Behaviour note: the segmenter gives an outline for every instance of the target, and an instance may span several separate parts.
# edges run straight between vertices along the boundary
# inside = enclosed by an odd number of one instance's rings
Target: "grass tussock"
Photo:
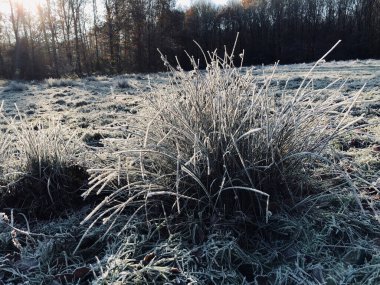
[[[333,82],[323,89],[315,89],[309,76],[319,61],[299,84],[298,88],[280,89],[272,82],[276,69],[262,80],[256,78],[252,70],[233,66],[234,58],[226,53],[222,59],[215,53],[206,53],[205,58],[207,66],[206,71],[200,71],[198,62],[191,58],[195,70],[184,72],[179,65],[174,68],[163,58],[171,73],[171,87],[164,92],[150,93],[145,99],[134,128],[125,129],[125,139],[108,141],[104,147],[111,154],[105,167],[90,169],[89,189],[82,196],[101,194],[108,195],[81,223],[91,222],[84,236],[90,233],[93,226],[110,222],[109,232],[118,231],[122,242],[114,244],[100,261],[102,265],[95,273],[95,284],[291,284],[377,284],[379,280],[377,235],[380,231],[376,211],[380,205],[376,200],[367,201],[358,196],[356,183],[344,168],[336,151],[336,142],[345,137],[353,129],[363,127],[362,116],[354,117],[350,115],[361,91],[348,95],[332,88],[337,82]]]
[[[76,80],[68,78],[49,78],[45,80],[45,84],[46,83],[48,87],[68,87],[77,86],[78,84],[78,82]]]
[[[79,157],[83,150],[82,145],[76,134],[56,121],[50,120],[42,120],[37,123],[28,122],[26,118],[20,112],[17,117],[12,119],[2,118],[7,121],[9,149],[6,156],[2,157],[3,173],[4,192],[2,190],[2,206],[15,207],[38,216],[46,216],[58,214],[70,207],[81,204],[80,191],[87,179],[86,171],[79,161]]]
[[[24,84],[23,82],[17,81],[10,81],[8,85],[3,89],[3,92],[18,92],[25,91],[29,89],[28,85]]]
[[[114,218],[128,206],[144,205],[151,213],[163,209],[168,213],[186,214],[195,211],[206,221],[217,215],[234,215],[242,212],[257,219],[270,218],[269,206],[275,211],[280,207],[292,206],[313,191],[314,178],[319,179],[314,171],[318,164],[329,165],[326,154],[331,141],[361,118],[350,121],[348,115],[360,93],[346,97],[338,91],[320,100],[327,88],[322,90],[313,90],[307,75],[296,90],[276,92],[271,83],[273,75],[269,75],[261,82],[257,81],[251,69],[235,68],[233,56],[226,53],[222,59],[215,53],[205,53],[206,71],[200,71],[198,62],[190,58],[194,68],[191,72],[184,72],[179,65],[174,68],[163,58],[165,64],[172,73],[172,91],[152,95],[146,99],[142,116],[142,128],[134,132],[123,147],[118,145],[120,158],[117,167],[90,170],[91,177],[90,188],[84,195],[114,188],[113,192],[90,214],[88,219],[102,208],[101,217]]]
[[[129,82],[126,78],[121,78],[117,80],[116,85],[118,88],[123,89],[131,88],[131,86]]]

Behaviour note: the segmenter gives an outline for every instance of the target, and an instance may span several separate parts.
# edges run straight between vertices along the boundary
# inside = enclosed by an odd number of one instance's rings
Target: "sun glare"
[[[15,10],[16,6],[20,6],[24,8],[27,12],[33,15],[36,15],[38,11],[38,7],[39,5],[43,7],[45,4],[46,6],[46,0],[0,0],[0,8],[1,12],[10,13],[11,9],[11,3]]]

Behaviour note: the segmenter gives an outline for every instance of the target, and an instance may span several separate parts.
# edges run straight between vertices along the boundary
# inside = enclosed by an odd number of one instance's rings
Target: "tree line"
[[[245,50],[244,65],[273,63],[278,60],[282,63],[290,63],[314,61],[333,45],[340,38],[343,43],[330,55],[330,59],[340,60],[362,58],[380,58],[380,0],[250,0],[232,1],[223,6],[217,6],[211,2],[204,0],[195,2],[187,9],[176,9],[174,0],[48,0],[33,13],[27,10],[20,1],[9,0],[9,11],[0,11],[0,77],[19,79],[38,79],[76,74],[80,76],[97,73],[150,72],[165,70],[157,50],[158,49],[174,63],[176,57],[185,69],[189,67],[187,53],[201,59],[202,54],[194,40],[205,50],[218,50],[221,54],[225,48],[230,50],[238,33],[237,51]]]

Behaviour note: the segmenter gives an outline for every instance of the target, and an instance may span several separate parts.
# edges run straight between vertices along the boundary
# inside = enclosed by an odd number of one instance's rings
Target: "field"
[[[321,111],[321,123],[330,120],[341,131],[332,134],[318,125],[304,126],[302,120],[308,120],[306,109],[300,110],[299,130],[290,136],[302,138],[292,144],[279,145],[278,149],[285,152],[312,138],[318,144],[297,153],[318,157],[306,160],[294,160],[303,166],[284,178],[284,183],[278,175],[288,175],[283,171],[257,175],[262,188],[248,188],[256,193],[239,195],[219,194],[214,202],[212,196],[198,194],[203,188],[214,189],[214,184],[223,182],[216,179],[207,184],[202,171],[197,175],[198,168],[190,169],[189,161],[200,161],[203,158],[192,153],[186,163],[180,161],[186,155],[185,134],[173,136],[176,164],[170,165],[170,150],[158,148],[175,131],[176,121],[186,120],[186,116],[168,118],[173,110],[165,112],[172,105],[178,107],[173,93],[185,96],[194,82],[207,75],[207,71],[199,71],[199,77],[181,71],[155,74],[129,74],[110,77],[92,76],[83,79],[48,79],[40,82],[0,81],[0,100],[4,101],[1,109],[0,130],[0,284],[380,284],[380,60],[357,60],[344,62],[321,62],[303,83],[313,64],[280,65],[274,70],[273,66],[241,67],[235,74],[228,66],[222,69],[235,78],[244,78],[238,88],[257,88],[259,95],[270,94],[289,103],[300,91],[306,99],[310,92],[309,112],[316,112],[311,123],[317,123]],[[235,144],[248,136],[259,134],[261,128],[253,128],[232,140],[233,147],[226,149],[220,158],[239,148]],[[257,206],[253,213],[242,201],[257,196]],[[272,116],[279,104],[277,100],[260,121]],[[225,168],[236,168],[240,162],[219,161]],[[216,172],[218,160],[206,168],[209,176]],[[202,109],[190,108],[189,114],[202,115]],[[218,114],[210,125],[216,125],[224,114]],[[220,106],[221,110],[235,98],[226,99]],[[245,152],[236,156],[244,166]],[[237,189],[248,190],[247,184],[240,183]],[[156,142],[156,148],[148,150],[149,143]],[[252,77],[255,85],[244,85]],[[170,126],[158,125],[157,122],[170,122]],[[333,121],[340,117],[345,126]],[[211,159],[216,148],[208,150]],[[245,180],[240,172],[236,180]],[[224,188],[228,190],[235,184],[232,182]],[[194,125],[204,127],[203,120]],[[227,202],[221,206],[218,203],[224,199]],[[238,206],[227,207],[235,201]],[[279,157],[281,167],[285,159]],[[215,73],[223,79],[224,73]],[[159,131],[166,135],[158,137]],[[261,148],[263,144],[255,142]]]

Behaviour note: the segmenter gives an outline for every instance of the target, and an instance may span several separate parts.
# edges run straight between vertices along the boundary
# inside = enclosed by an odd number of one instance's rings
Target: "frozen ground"
[[[103,76],[94,76],[81,79],[50,79],[43,82],[35,82],[15,83],[7,81],[0,81],[0,100],[4,100],[4,108],[7,114],[15,114],[14,103],[22,111],[34,117],[47,116],[61,119],[74,127],[82,127],[86,125],[90,128],[99,126],[103,126],[117,118],[134,113],[138,107],[138,102],[144,93],[153,93],[158,90],[162,91],[168,88],[168,76],[164,73],[156,74],[136,74],[111,77]],[[317,89],[324,88],[335,80],[339,80],[328,88],[332,90],[340,88],[344,92],[357,92],[365,85],[362,97],[366,99],[379,93],[380,87],[380,61],[374,60],[358,61],[327,62],[316,68],[311,75],[313,88]],[[295,65],[279,65],[275,72],[272,84],[278,85],[281,90],[286,86],[287,90],[296,89],[313,64],[297,64]],[[259,78],[270,75],[273,70],[273,66],[255,66],[252,71]],[[243,73],[249,68],[242,68]]]
[[[154,94],[158,91],[163,92],[170,88],[168,74],[163,73],[155,74],[140,74],[122,75],[113,77],[101,76],[94,76],[81,79],[50,79],[43,82],[27,82],[23,83],[0,81],[0,100],[4,102],[4,112],[11,117],[17,114],[15,103],[21,112],[27,114],[30,119],[47,118],[57,119],[66,125],[82,134],[90,137],[94,135],[99,139],[119,135],[116,133],[110,134],[112,127],[116,125],[128,125],[131,118],[139,109],[139,101],[143,95]],[[316,68],[311,75],[311,88],[318,89],[327,87],[332,92],[339,89],[344,93],[358,92],[364,86],[361,97],[366,102],[355,107],[353,112],[358,115],[365,113],[369,115],[379,115],[380,111],[380,61],[374,60],[358,61],[327,62]],[[298,64],[294,65],[278,65],[271,83],[281,92],[285,90],[291,92],[298,88],[303,78],[311,68],[313,64]],[[259,81],[273,73],[273,66],[256,66],[252,68],[243,68],[242,72],[252,72],[256,74]],[[333,85],[327,86],[335,81]]]
[[[327,88],[327,92],[335,92],[339,89],[344,94],[361,91],[360,102],[352,109],[351,116],[365,115],[362,123],[369,126],[337,139],[337,156],[342,167],[348,173],[360,177],[353,186],[360,194],[365,206],[350,215],[344,215],[345,208],[341,206],[334,209],[335,201],[322,201],[322,207],[328,208],[332,215],[318,210],[308,226],[297,223],[308,218],[307,214],[303,217],[290,222],[279,218],[271,223],[280,224],[286,238],[281,233],[273,232],[281,240],[295,239],[291,243],[283,245],[278,243],[268,244],[262,243],[258,251],[248,256],[232,251],[232,256],[243,260],[236,276],[228,270],[225,276],[215,273],[216,284],[231,284],[230,281],[245,276],[244,284],[310,284],[380,284],[380,229],[379,221],[380,176],[380,60],[358,60],[341,62],[327,62],[316,68],[311,77],[310,88],[318,89]],[[95,276],[103,276],[105,284],[110,282],[112,274],[128,274],[132,271],[144,275],[140,282],[150,274],[148,268],[145,272],[131,259],[114,258],[122,243],[145,241],[142,246],[129,255],[144,261],[153,246],[170,257],[172,250],[184,255],[183,259],[193,257],[201,263],[206,251],[210,251],[209,260],[220,260],[218,245],[224,239],[230,244],[221,250],[234,249],[236,241],[232,235],[210,236],[208,241],[214,246],[206,249],[200,245],[190,253],[186,251],[187,247],[177,245],[181,238],[176,236],[166,244],[147,242],[150,233],[132,232],[132,236],[120,241],[113,233],[106,239],[102,236],[105,231],[102,227],[95,229],[82,243],[79,251],[72,253],[88,226],[78,225],[92,205],[87,205],[65,218],[26,222],[21,216],[16,222],[17,227],[26,230],[30,225],[32,233],[42,233],[24,242],[19,258],[13,255],[10,237],[0,235],[0,284],[85,284]],[[113,139],[125,138],[128,128],[134,128],[135,117],[143,112],[139,104],[143,96],[170,92],[169,78],[167,73],[122,75],[113,77],[95,76],[79,79],[51,79],[40,82],[22,82],[0,81],[0,100],[4,101],[3,112],[9,118],[17,116],[17,109],[31,121],[46,119],[58,120],[69,129],[76,133],[88,148],[88,164],[95,163],[95,156],[101,158],[108,155],[106,148]],[[293,65],[279,65],[273,75],[272,84],[279,92],[291,92],[297,89],[313,64],[297,64]],[[243,68],[242,72],[252,72],[261,80],[272,73],[273,66],[257,66],[252,68]],[[192,276],[185,275],[167,280],[168,284],[190,284]],[[157,259],[157,270],[164,275],[174,273],[165,267],[167,261]],[[259,265],[255,263],[253,272],[258,276],[251,276],[251,270],[247,263],[249,259],[267,260]],[[330,243],[324,247],[313,246],[313,238],[327,239]],[[209,266],[208,270],[223,271],[223,266]],[[116,270],[122,261],[127,265],[122,272]],[[108,271],[101,273],[100,264],[105,265]],[[306,235],[303,230],[313,233],[313,237]],[[132,276],[126,284],[134,284]],[[93,168],[99,165],[89,165]],[[272,247],[274,252],[268,252]]]

